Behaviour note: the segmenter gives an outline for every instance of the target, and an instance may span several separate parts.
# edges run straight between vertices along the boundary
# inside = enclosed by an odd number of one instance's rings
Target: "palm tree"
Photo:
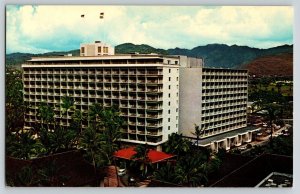
[[[49,130],[49,124],[54,121],[54,112],[52,108],[53,107],[48,106],[46,103],[42,102],[38,109],[38,112],[37,117],[38,115],[41,119],[41,128],[43,124],[46,124],[47,126],[47,130]]]
[[[106,165],[107,163],[108,162],[103,159],[103,153],[101,147],[101,143],[102,139],[101,134],[97,132],[95,128],[91,127],[88,127],[88,128],[84,130],[81,137],[79,141],[79,145],[85,152],[84,156],[86,160],[90,162],[93,166],[96,179],[97,181],[97,167]]]
[[[85,118],[80,110],[75,110],[73,115],[72,116],[72,120],[70,125],[71,129],[73,129],[77,131],[78,133],[81,132],[82,132],[82,123],[85,119]]]
[[[266,109],[266,113],[265,117],[267,118],[268,122],[268,126],[271,130],[271,134],[270,139],[271,147],[272,145],[273,133],[274,128],[273,127],[274,121],[276,121],[278,117],[279,114],[281,114],[281,106],[277,104],[271,103],[267,105],[266,105],[264,109],[265,111]]]
[[[168,162],[168,163],[157,170],[153,173],[155,179],[160,181],[165,182],[176,183],[175,180],[176,176],[175,172],[175,168],[172,164]]]
[[[184,157],[180,159],[176,165],[175,170],[176,177],[175,180],[180,184],[190,186],[199,186],[206,183],[208,179],[207,178],[206,174],[207,174],[206,170],[204,167],[205,162],[204,162],[196,155],[189,155],[191,156]]]
[[[68,115],[68,111],[72,109],[75,109],[74,100],[74,99],[67,96],[63,96],[65,97],[62,97],[62,102],[61,106],[62,114],[63,114],[67,113]]]
[[[183,138],[182,134],[173,133],[169,135],[168,140],[165,144],[164,147],[165,152],[177,155],[177,159],[178,158],[185,155],[190,151],[191,147],[191,142],[188,140]]]
[[[111,164],[113,157],[113,153],[118,150],[119,146],[118,144],[122,134],[121,131],[122,126],[124,125],[124,121],[119,112],[116,108],[112,107],[108,108],[103,108],[100,104],[96,104],[91,107],[91,108],[89,112],[89,118],[93,128],[98,132],[101,133],[102,145],[101,145],[103,153],[103,155],[107,158],[108,164]]]
[[[196,138],[197,142],[197,146],[198,148],[199,137],[203,135],[205,131],[205,129],[204,128],[200,128],[200,126],[195,124],[195,131],[191,133],[195,136],[196,136],[197,140]]]
[[[30,159],[35,156],[37,156],[40,152],[41,146],[33,137],[33,135],[31,131],[26,131],[22,130],[22,131],[15,134],[16,135],[11,135],[7,136],[6,142],[7,149],[7,153],[8,155],[22,159]]]
[[[142,173],[142,177],[145,177],[147,173],[147,166],[150,162],[150,160],[148,156],[149,150],[147,144],[143,144],[136,146],[134,150],[137,152],[135,153],[137,154],[133,155],[132,159],[136,162],[140,164],[140,168],[139,169]]]
[[[88,113],[89,121],[91,124],[92,122],[92,127],[96,129],[97,127],[99,131],[101,127],[99,126],[103,110],[103,106],[102,105],[97,103],[98,104],[93,104],[90,108]]]

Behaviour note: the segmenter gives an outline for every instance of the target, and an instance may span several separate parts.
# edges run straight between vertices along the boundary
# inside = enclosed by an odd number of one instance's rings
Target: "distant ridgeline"
[[[147,54],[154,53],[168,55],[184,55],[192,57],[200,57],[204,59],[206,67],[227,68],[245,68],[247,64],[260,57],[276,55],[284,53],[293,53],[293,45],[284,45],[267,49],[263,49],[253,48],[246,46],[240,46],[234,45],[230,46],[223,44],[211,44],[204,46],[199,46],[192,49],[177,48],[165,50],[163,49],[155,48],[145,44],[140,45],[136,45],[131,43],[126,43],[115,46],[115,50],[116,54],[121,54],[136,53]],[[14,66],[19,67],[24,61],[28,60],[32,57],[43,56],[52,56],[72,54],[74,56],[79,56],[79,50],[70,50],[72,51],[52,52],[42,54],[20,53],[14,53],[6,55],[6,66]]]

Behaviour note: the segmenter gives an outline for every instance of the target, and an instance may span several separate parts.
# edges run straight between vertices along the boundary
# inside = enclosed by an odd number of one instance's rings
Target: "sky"
[[[41,53],[53,51],[65,51],[79,49],[81,43],[90,43],[98,40],[114,46],[124,43],[147,44],[156,48],[168,49],[177,47],[191,49],[197,46],[216,43],[232,45],[244,45],[259,48],[268,48],[285,44],[293,44],[293,6],[109,6],[97,5],[89,6],[75,5],[71,6],[67,5],[33,5],[6,5],[6,53],[22,52],[31,53]],[[100,19],[100,13],[104,13],[104,18]]]

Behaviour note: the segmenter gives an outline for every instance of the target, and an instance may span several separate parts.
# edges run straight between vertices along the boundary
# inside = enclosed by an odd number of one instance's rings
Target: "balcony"
[[[147,123],[147,127],[161,127],[161,124],[155,123]]]
[[[151,132],[147,131],[147,135],[154,136],[161,136],[163,134],[160,132]]]
[[[152,110],[158,110],[162,108],[158,106],[157,106],[147,106],[147,109]]]

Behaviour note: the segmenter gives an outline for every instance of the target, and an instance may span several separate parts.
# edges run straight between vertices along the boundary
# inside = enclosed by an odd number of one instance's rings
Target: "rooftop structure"
[[[85,43],[80,45],[80,56],[95,56],[110,55],[114,55],[115,53],[114,47],[111,46],[105,43],[103,43],[100,41],[96,41],[93,43]]]

